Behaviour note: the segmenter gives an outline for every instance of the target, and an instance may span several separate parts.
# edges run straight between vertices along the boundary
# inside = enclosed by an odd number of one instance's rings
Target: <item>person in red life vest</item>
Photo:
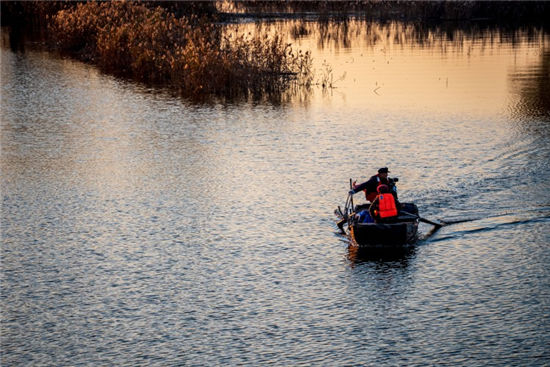
[[[359,185],[354,185],[353,189],[348,193],[352,194],[356,193],[364,189],[366,196],[366,200],[372,203],[378,194],[377,190],[378,186],[383,184],[388,186],[389,190],[397,201],[397,191],[395,186],[395,182],[397,182],[397,178],[392,179],[388,177],[389,171],[387,167],[383,167],[378,170],[378,174],[373,176],[367,181]]]
[[[389,191],[389,187],[384,184],[378,186],[377,190],[378,194],[370,206],[369,211],[371,217],[375,219],[376,222],[390,221],[396,217],[401,206],[399,202]]]

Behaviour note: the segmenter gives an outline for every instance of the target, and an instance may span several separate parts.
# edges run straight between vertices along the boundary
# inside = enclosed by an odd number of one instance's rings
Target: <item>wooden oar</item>
[[[404,211],[400,211],[400,213],[413,216],[417,218],[422,222],[433,225],[439,228],[445,225],[445,223],[440,223],[434,222],[419,216],[419,215],[415,214],[417,215]]]
[[[348,210],[347,205],[348,207],[348,201],[346,201],[345,213],[344,211],[343,213],[339,205],[336,211],[335,209],[335,213],[337,213],[337,215],[341,217],[341,220],[337,222],[337,225],[341,232],[345,234],[344,225],[348,220]],[[349,201],[349,196],[348,199]]]

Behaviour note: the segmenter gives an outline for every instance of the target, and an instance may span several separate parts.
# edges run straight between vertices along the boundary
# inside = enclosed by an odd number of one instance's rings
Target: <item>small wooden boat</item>
[[[359,247],[364,248],[382,249],[403,248],[410,247],[416,242],[419,219],[417,206],[413,203],[403,203],[398,216],[390,221],[383,223],[360,223],[355,213],[359,213],[364,210],[368,210],[370,204],[357,205],[351,214],[345,215],[340,210],[341,218],[347,219],[348,230],[347,232],[353,244]]]

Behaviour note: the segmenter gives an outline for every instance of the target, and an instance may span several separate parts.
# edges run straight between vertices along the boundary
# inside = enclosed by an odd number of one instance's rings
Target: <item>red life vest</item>
[[[380,218],[384,218],[393,217],[398,215],[397,207],[396,206],[394,196],[390,193],[385,193],[378,196],[379,200],[378,201],[378,214]]]

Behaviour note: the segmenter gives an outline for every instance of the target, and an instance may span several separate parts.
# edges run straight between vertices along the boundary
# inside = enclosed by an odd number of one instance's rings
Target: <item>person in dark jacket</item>
[[[397,193],[394,182],[398,179],[391,180],[388,176],[389,171],[387,167],[383,167],[378,170],[378,174],[373,176],[367,181],[358,185],[354,185],[354,188],[350,192],[350,194],[354,194],[364,189],[366,196],[366,200],[372,203],[378,194],[377,191],[378,186],[383,184],[388,186],[390,191],[394,196],[397,201]]]
[[[397,199],[391,194],[388,186],[384,184],[378,186],[377,190],[378,194],[371,204],[369,208],[370,217],[374,218],[375,222],[381,222],[390,221],[399,215],[398,214],[401,207],[401,205]]]

